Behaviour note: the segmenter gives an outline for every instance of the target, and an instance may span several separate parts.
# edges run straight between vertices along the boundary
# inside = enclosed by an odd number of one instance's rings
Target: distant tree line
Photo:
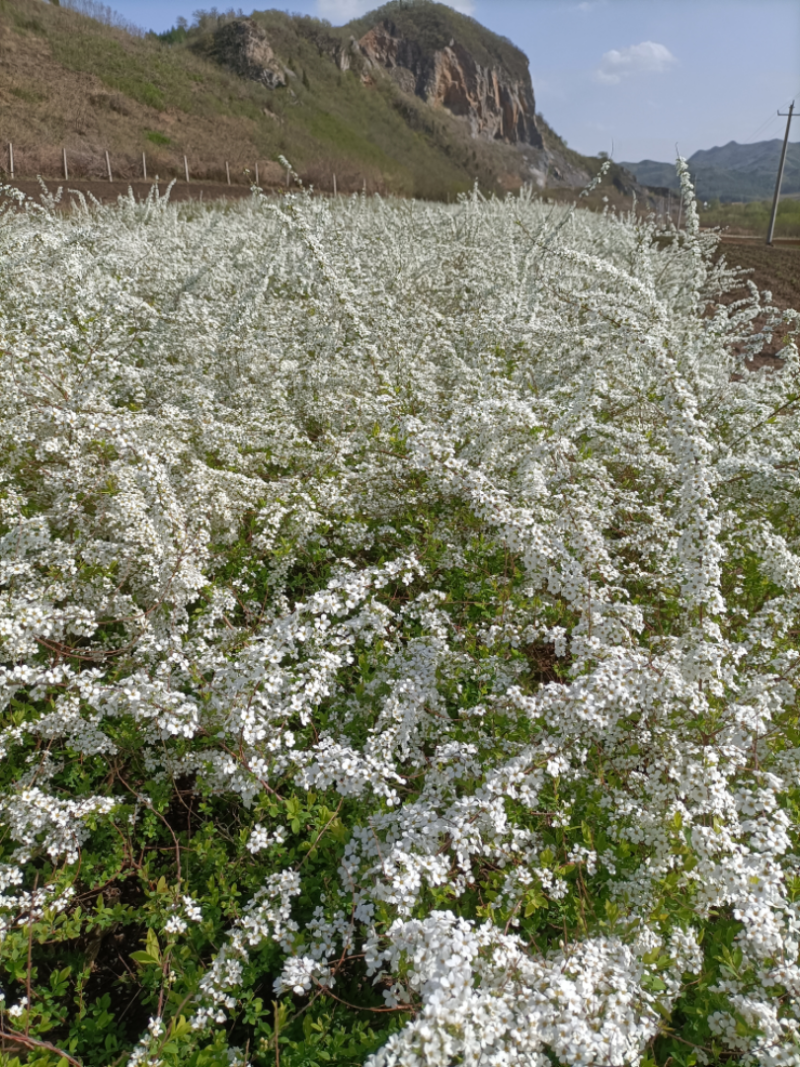
[[[109,6],[93,0],[49,0],[54,6],[66,8],[91,18],[106,25],[121,29],[135,36],[142,37],[146,36],[146,31],[117,12]]]

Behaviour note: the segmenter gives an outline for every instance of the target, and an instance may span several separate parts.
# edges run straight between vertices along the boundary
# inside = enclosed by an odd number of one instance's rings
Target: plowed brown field
[[[723,236],[716,258],[724,257],[729,265],[742,267],[750,271],[749,275],[760,291],[770,290],[774,304],[781,309],[791,308],[800,310],[800,241],[789,238],[768,248],[763,238],[750,239],[737,236]],[[749,363],[750,368],[755,370],[765,366],[780,367],[784,362],[775,355],[785,344],[785,331],[777,331],[764,346],[761,353]],[[743,287],[725,295],[723,302],[728,304],[748,296],[748,290]],[[756,320],[755,327],[760,328],[764,323]]]
[[[729,264],[746,268],[752,271],[750,276],[760,290],[769,289],[773,295],[773,301],[778,307],[800,309],[800,239],[787,239],[776,243],[771,247],[766,246],[762,238],[752,239],[723,236],[717,256],[724,256]],[[736,294],[735,299],[747,294],[743,291]]]

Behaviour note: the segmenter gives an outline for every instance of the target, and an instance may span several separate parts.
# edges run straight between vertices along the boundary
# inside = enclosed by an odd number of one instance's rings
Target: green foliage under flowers
[[[730,308],[716,300],[739,279],[713,259],[716,238],[701,234],[684,172],[686,232],[658,232],[653,222],[470,194],[451,207],[357,197],[331,202],[297,192],[220,208],[149,199],[59,212],[52,197],[0,212],[0,352],[6,384],[0,406],[0,1024],[3,1065],[128,1067],[601,1065],[794,1067],[800,1060],[798,704],[800,555],[798,315],[763,307],[758,293]],[[763,322],[785,334],[783,370],[750,374],[743,363],[761,347]]]

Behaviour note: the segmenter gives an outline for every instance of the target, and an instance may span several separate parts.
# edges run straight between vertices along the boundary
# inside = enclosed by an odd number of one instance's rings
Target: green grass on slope
[[[234,15],[198,12],[193,26],[163,35],[140,37],[41,0],[0,0],[0,38],[8,45],[0,71],[0,96],[12,101],[4,115],[3,136],[19,146],[17,172],[24,177],[59,175],[62,147],[72,155],[71,177],[94,177],[104,173],[103,155],[109,149],[120,178],[139,175],[142,151],[147,153],[148,169],[164,178],[182,177],[185,153],[194,178],[224,180],[226,159],[240,180],[244,167],[285,155],[307,182],[328,190],[336,173],[340,190],[360,189],[365,179],[370,189],[434,199],[451,199],[477,182],[486,193],[518,188],[525,165],[516,147],[471,137],[466,123],[402,90],[380,72],[363,71],[356,55],[351,70],[342,71],[336,60],[349,40],[382,17],[389,17],[431,50],[456,37],[484,64],[502,64],[520,78],[528,68],[525,56],[508,41],[484,30],[478,23],[438,4],[388,4],[364,19],[338,29],[316,19],[271,10],[252,15],[265,30],[279,62],[293,72],[286,87],[273,90],[223,69],[214,59],[214,31]],[[564,151],[579,170],[591,170],[585,159],[567,150],[553,133],[553,147]]]
[[[60,160],[61,146],[99,156],[108,147],[122,171],[156,146],[161,177],[182,174],[185,152],[195,175],[212,177],[214,166],[287,156],[299,172],[319,184],[319,176],[329,175],[351,175],[354,189],[367,177],[370,187],[406,195],[446,198],[470,187],[477,176],[486,190],[499,190],[497,177],[520,163],[511,147],[472,141],[464,125],[444,111],[435,113],[421,101],[404,96],[387,78],[365,87],[357,72],[340,70],[325,47],[337,43],[323,23],[270,11],[259,15],[279,59],[296,73],[287,88],[272,90],[229,72],[202,53],[202,34],[191,32],[172,46],[152,35],[141,39],[76,13],[34,0],[0,0],[0,36],[13,43],[12,66],[0,71],[0,93],[5,88],[25,107],[6,117],[4,136],[16,142],[27,140],[38,155],[32,175],[49,173],[40,160]],[[17,168],[25,176],[25,154],[21,149]],[[113,97],[99,93],[98,80]]]
[[[91,19],[65,12],[68,32],[57,32],[63,28],[56,24],[48,37],[55,58],[67,69],[96,75],[108,86],[138,102],[162,111],[168,108],[203,117],[221,115],[259,117],[270,96],[262,86],[239,79],[187,50],[173,49],[152,37],[138,39],[105,26]]]
[[[471,188],[476,176],[484,187],[495,189],[497,172],[519,163],[511,147],[472,140],[465,126],[444,111],[434,112],[419,99],[404,94],[388,80],[379,77],[373,86],[362,85],[357,62],[354,69],[342,72],[333,60],[336,53],[349,38],[352,27],[341,33],[319,20],[273,10],[254,13],[253,18],[264,30],[278,58],[294,72],[289,89],[270,93],[270,107],[284,122],[286,155],[299,150],[301,155],[292,157],[302,165],[313,162],[292,141],[293,127],[305,129],[323,149],[368,166],[379,166],[392,192],[438,197],[449,195]],[[213,52],[213,29],[226,18],[201,13],[178,49],[209,55]]]

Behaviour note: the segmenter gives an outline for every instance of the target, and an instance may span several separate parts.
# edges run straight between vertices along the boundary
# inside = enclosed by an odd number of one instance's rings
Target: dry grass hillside
[[[528,173],[524,155],[514,146],[471,137],[462,121],[399,90],[388,77],[365,85],[354,70],[342,71],[318,45],[325,24],[272,11],[260,15],[282,61],[291,71],[289,87],[273,90],[229,72],[186,42],[168,43],[152,35],[135,36],[44,0],[0,0],[0,177],[8,177],[7,142],[13,142],[16,176],[60,176],[66,148],[70,178],[103,178],[106,150],[116,178],[140,178],[144,152],[149,176],[182,177],[186,154],[193,179],[224,181],[227,160],[233,181],[247,183],[257,161],[262,179],[280,181],[277,157],[285,154],[304,178],[322,189],[331,187],[335,173],[339,190],[366,188],[405,195],[445,198],[470,187],[477,178],[485,190],[517,189]],[[562,166],[571,179],[589,171],[565,156]]]

